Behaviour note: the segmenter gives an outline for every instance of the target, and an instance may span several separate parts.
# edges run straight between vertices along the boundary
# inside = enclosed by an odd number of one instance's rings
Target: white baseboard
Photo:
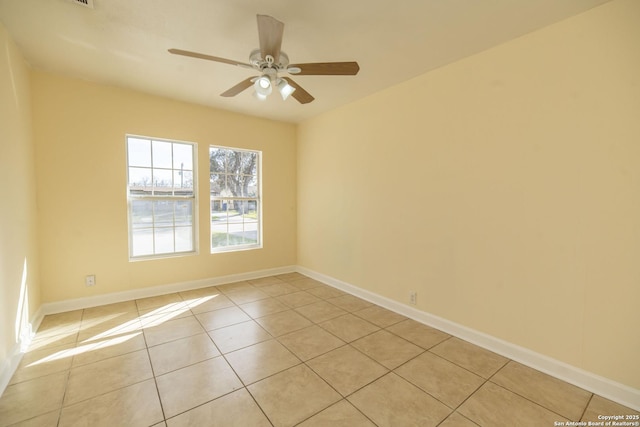
[[[32,318],[31,327],[32,332],[29,337],[13,347],[8,357],[0,368],[0,397],[3,394],[11,378],[15,372],[24,354],[24,349],[26,349],[45,315],[65,312],[136,299],[150,297],[176,292],[191,290],[206,287],[265,277],[293,272],[296,270],[295,266],[282,267],[229,275],[220,277],[182,282],[107,294],[42,304]]]
[[[2,396],[12,377],[19,365],[24,354],[24,350],[28,347],[44,316],[41,306],[32,317],[29,325],[30,330],[21,341],[15,344],[10,351],[10,353],[0,369],[0,396]]]
[[[43,304],[42,309],[44,315],[64,312],[115,303],[156,296],[171,293],[190,290],[229,283],[254,279],[293,272],[297,269],[293,266],[281,267],[229,275],[212,278],[181,282],[176,283],[136,289],[88,297]]]
[[[299,266],[296,271],[326,284],[422,323],[474,344],[586,390],[633,409],[640,411],[640,390],[630,387],[525,348],[429,313],[417,309],[334,278]]]
[[[182,282],[57,302],[43,304],[34,315],[31,322],[33,332],[37,330],[39,325],[45,315],[109,304],[182,291],[287,273],[296,271],[329,285],[452,335],[589,391],[635,410],[640,410],[640,390],[616,382],[533,351],[423,311],[414,308],[350,284],[303,267],[289,266],[230,275],[207,279]],[[10,355],[0,370],[0,396],[1,396],[24,355],[20,347],[28,346],[28,342],[15,344]]]

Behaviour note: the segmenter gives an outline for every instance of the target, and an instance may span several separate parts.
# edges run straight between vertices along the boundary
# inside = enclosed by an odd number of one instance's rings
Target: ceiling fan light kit
[[[255,92],[263,98],[261,99],[266,99],[267,96],[271,94],[272,90],[272,85],[269,77],[264,75],[255,79],[254,86]]]
[[[283,79],[279,79],[277,85],[279,91],[283,99],[284,100],[285,100],[296,90],[293,86],[289,85],[287,81]]]
[[[265,15],[257,15],[258,29],[260,48],[253,50],[249,56],[249,63],[244,63],[224,58],[178,49],[169,49],[169,53],[234,65],[259,71],[260,75],[244,80],[220,95],[224,97],[232,97],[252,86],[254,87],[254,96],[260,100],[264,100],[272,93],[274,85],[284,100],[291,96],[302,104],[312,102],[315,98],[289,77],[279,77],[277,73],[287,73],[293,75],[356,75],[359,70],[358,62],[335,62],[325,63],[289,64],[289,57],[281,49],[284,24],[272,17]]]

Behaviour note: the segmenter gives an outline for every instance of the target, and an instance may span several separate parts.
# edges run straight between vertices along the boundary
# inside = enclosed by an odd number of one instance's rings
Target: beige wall
[[[640,189],[640,6],[637,0],[619,0],[425,75],[303,123],[298,129],[298,264],[406,304],[410,290],[418,290],[418,308],[630,386],[640,388]]]
[[[39,224],[43,303],[159,285],[169,284],[291,265],[296,263],[296,211],[295,126],[234,114],[41,72],[33,72],[32,78],[34,127],[37,152]],[[199,188],[199,255],[148,261],[128,262],[125,137],[126,133],[196,142],[198,146]],[[263,154],[263,193],[264,249],[213,255],[209,254],[208,191],[208,150],[210,144],[261,150]],[[89,288],[83,284],[87,274],[96,274],[97,286]]]
[[[42,303],[283,266],[300,265],[405,303],[410,290],[418,290],[418,308],[639,389],[640,262],[640,49],[640,1],[617,0],[586,13],[459,62],[295,126],[230,113],[30,70],[0,25],[0,191],[0,360],[4,366],[15,343],[21,289],[28,289],[28,318]],[[196,256],[130,263],[127,248],[125,133],[198,142],[199,170],[200,253]],[[207,155],[209,143],[263,150],[265,246],[262,250],[212,255],[208,251]],[[83,285],[85,274],[97,274],[98,286],[89,289]]]
[[[28,334],[28,322],[40,306],[36,230],[36,190],[34,160],[34,147],[31,128],[29,69],[4,27],[0,23],[0,376],[5,372],[5,365],[19,345],[21,334]]]

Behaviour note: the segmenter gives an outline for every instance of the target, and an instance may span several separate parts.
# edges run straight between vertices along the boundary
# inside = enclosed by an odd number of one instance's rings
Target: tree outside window
[[[261,246],[260,177],[261,152],[232,148],[213,146],[210,149],[211,246],[212,252],[259,248]]]

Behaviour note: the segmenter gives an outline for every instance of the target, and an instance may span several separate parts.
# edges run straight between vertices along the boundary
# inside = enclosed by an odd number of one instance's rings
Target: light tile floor
[[[550,426],[563,421],[598,421],[598,415],[639,415],[632,410],[493,353],[301,275],[293,273],[46,316],[30,348],[0,400],[0,426],[164,426],[395,426]]]

